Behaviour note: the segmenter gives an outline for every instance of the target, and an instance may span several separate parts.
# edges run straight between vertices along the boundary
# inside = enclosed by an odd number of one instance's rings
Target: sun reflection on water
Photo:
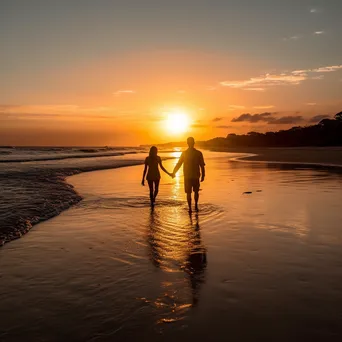
[[[184,319],[187,311],[198,304],[200,297],[200,290],[201,286],[205,281],[205,272],[207,265],[206,249],[202,243],[200,230],[199,218],[197,214],[193,217],[188,215],[184,209],[180,207],[165,207],[158,210],[151,211],[149,218],[147,236],[149,257],[153,265],[162,272],[160,284],[160,295],[155,300],[151,300],[151,304],[157,309],[157,323],[170,323]]]

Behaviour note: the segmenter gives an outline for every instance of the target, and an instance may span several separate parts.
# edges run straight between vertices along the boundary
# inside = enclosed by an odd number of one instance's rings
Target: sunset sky
[[[134,145],[182,140],[190,134],[201,140],[234,133],[276,130],[315,123],[342,110],[342,0],[337,0],[66,0],[0,0],[0,145]],[[167,116],[175,112],[185,114],[189,120],[189,129],[179,134],[167,128]]]

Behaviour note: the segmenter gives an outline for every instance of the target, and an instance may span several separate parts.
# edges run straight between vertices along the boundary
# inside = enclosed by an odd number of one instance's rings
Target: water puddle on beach
[[[342,317],[342,210],[342,176],[337,173],[304,168],[292,169],[288,166],[229,162],[225,154],[206,152],[207,176],[200,193],[200,212],[189,215],[187,211],[181,174],[173,180],[163,173],[157,204],[153,211],[149,208],[148,187],[140,186],[142,166],[80,174],[68,180],[84,198],[79,204],[47,222],[38,225],[27,235],[4,246],[0,251],[0,341],[117,341],[132,340],[165,341],[194,339],[200,341],[275,341],[306,340],[339,341],[342,336],[340,325]],[[168,160],[163,165],[171,171],[176,161]]]

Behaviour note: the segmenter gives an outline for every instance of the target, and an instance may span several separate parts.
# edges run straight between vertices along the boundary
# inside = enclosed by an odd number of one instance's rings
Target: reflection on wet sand
[[[191,232],[191,237],[189,247],[189,251],[187,261],[185,267],[185,271],[188,273],[192,291],[193,305],[197,305],[199,298],[199,294],[200,286],[205,280],[205,271],[207,264],[207,257],[206,248],[202,245],[198,214],[195,214],[195,225],[191,218],[191,225],[193,229]]]
[[[163,295],[155,301],[156,308],[164,308],[169,307],[174,315],[166,317],[163,314],[159,322],[170,322],[182,319],[179,315],[181,310],[183,315],[185,310],[197,305],[199,301],[201,284],[205,283],[205,272],[207,264],[207,254],[206,249],[202,243],[198,213],[193,217],[187,213],[183,208],[178,207],[168,208],[166,207],[159,210],[152,210],[149,216],[147,237],[149,249],[148,252],[152,264],[163,272],[160,285]]]
[[[198,216],[188,214],[182,177],[162,180],[155,210],[150,212],[147,188],[140,187],[141,166],[74,176],[70,181],[85,199],[80,204],[52,220],[38,226],[27,236],[7,245],[1,250],[0,291],[0,341],[135,341],[219,341],[227,339],[238,341],[341,341],[342,269],[341,193],[342,177],[338,173],[312,169],[290,169],[276,165],[229,162],[225,155],[206,152],[208,174],[200,194],[200,211]],[[172,169],[174,160],[167,160],[165,164],[166,169]]]

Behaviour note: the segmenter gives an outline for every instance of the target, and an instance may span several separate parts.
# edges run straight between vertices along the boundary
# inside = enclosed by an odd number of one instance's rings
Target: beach
[[[29,231],[34,225],[57,215],[82,199],[72,186],[65,181],[66,177],[83,172],[88,172],[96,170],[109,169],[141,164],[144,158],[141,149],[134,148],[31,148],[21,147],[23,148],[1,148],[0,161],[0,247],[6,243],[21,237]]]
[[[341,96],[342,74],[342,1],[229,0],[149,1],[140,0],[70,1],[0,0],[1,78],[0,83],[0,342],[126,342],[130,341],[167,342],[211,341],[216,342],[342,342],[342,100]]]
[[[248,148],[232,148],[226,149],[226,152],[235,153],[243,153],[247,155],[242,159],[251,161],[272,162],[295,164],[306,164],[321,167],[319,166],[327,167],[342,166],[342,147],[304,147],[282,148],[266,148],[250,147]]]
[[[342,176],[333,170],[283,166],[279,164],[229,162],[238,155],[204,151],[207,167],[207,177],[200,190],[200,213],[188,215],[181,172],[173,180],[163,173],[155,211],[150,210],[147,187],[140,186],[142,165],[77,174],[66,179],[82,200],[56,217],[35,226],[33,230],[22,238],[7,244],[0,249],[0,313],[0,340],[5,342],[22,340],[31,341],[113,341],[135,340],[164,341],[178,340],[247,341],[264,340],[271,341],[308,340],[339,341],[342,336],[340,325],[342,297],[340,285],[342,280],[342,233],[340,226],[342,215],[340,211]],[[165,168],[171,172],[177,160],[173,159],[164,161]]]

